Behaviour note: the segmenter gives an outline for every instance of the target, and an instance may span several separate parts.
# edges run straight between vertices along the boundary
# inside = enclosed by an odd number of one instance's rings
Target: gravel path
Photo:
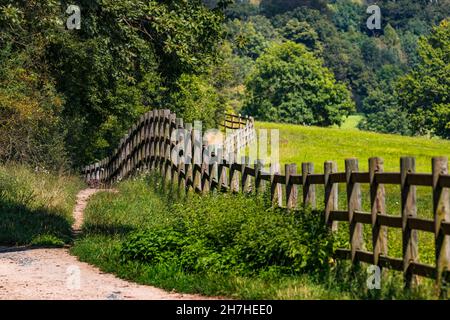
[[[103,273],[97,268],[77,260],[77,258],[69,254],[68,249],[43,249],[21,248],[0,248],[0,300],[11,299],[28,299],[39,300],[43,299],[56,300],[92,300],[103,299],[162,300],[167,299],[180,300],[205,299],[205,297],[172,293],[156,288],[137,284],[122,280],[110,274]],[[83,219],[83,213],[89,197],[99,191],[95,189],[86,189],[79,193],[74,211],[75,222],[73,226],[75,235],[80,231]]]

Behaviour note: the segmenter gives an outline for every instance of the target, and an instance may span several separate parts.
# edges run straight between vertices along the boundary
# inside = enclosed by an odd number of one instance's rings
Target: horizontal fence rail
[[[262,161],[258,160],[251,164],[247,157],[240,163],[219,159],[208,151],[208,146],[202,145],[201,138],[196,136],[192,124],[186,123],[168,110],[155,110],[147,113],[133,126],[122,140],[113,155],[99,162],[83,168],[82,173],[88,183],[109,184],[123,179],[140,170],[159,170],[162,175],[180,187],[202,193],[206,193],[214,190],[236,192],[262,192],[269,187],[272,205],[284,207],[288,210],[295,210],[299,205],[317,207],[316,186],[321,185],[324,189],[324,221],[333,232],[337,230],[339,220],[349,223],[349,249],[338,249],[335,253],[336,259],[349,259],[354,263],[363,262],[403,272],[406,287],[410,287],[415,281],[416,275],[435,279],[440,284],[442,280],[450,278],[450,209],[448,160],[445,156],[432,158],[432,174],[416,173],[415,158],[405,157],[400,159],[400,172],[385,172],[382,158],[370,158],[368,162],[369,168],[368,172],[360,172],[358,159],[345,159],[345,172],[338,172],[337,163],[332,161],[325,162],[323,174],[314,173],[314,164],[302,162],[300,174],[295,164],[286,165],[283,175],[279,164],[272,164],[269,171],[264,170]],[[435,265],[420,264],[418,257],[418,231],[434,234],[435,244]],[[416,194],[416,186],[431,187],[434,220],[417,218]],[[401,203],[401,212],[396,216],[386,212],[385,185],[400,185]],[[387,234],[388,228],[400,229],[402,234],[402,259],[388,256],[387,247],[388,241]],[[370,192],[370,212],[362,211],[361,184],[368,185]],[[370,225],[372,232],[372,251],[364,251],[363,225]],[[338,184],[345,184],[346,209],[338,209]],[[185,129],[188,134],[174,138],[172,134],[175,129]],[[180,161],[174,161],[174,149],[179,145],[188,146],[175,153],[176,158]],[[254,130],[252,119],[245,123]],[[303,194],[297,194],[300,186]],[[205,162],[205,156],[211,158]]]

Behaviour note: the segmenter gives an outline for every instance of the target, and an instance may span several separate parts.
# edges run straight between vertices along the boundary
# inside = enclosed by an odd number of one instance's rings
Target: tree
[[[247,95],[243,112],[262,120],[324,126],[336,124],[340,125],[344,116],[354,110],[354,105],[351,100],[350,93],[344,85],[336,82],[332,73],[323,66],[323,61],[317,58],[303,45],[289,41],[282,44],[274,44],[256,61],[255,66],[246,83],[247,89]]]
[[[278,33],[268,19],[263,16],[253,16],[246,21],[234,19],[228,22],[225,27],[227,38],[233,45],[234,52],[238,55],[242,57],[246,56],[255,59],[259,57],[270,44],[271,41],[277,41],[280,37]]]
[[[303,21],[299,21],[296,19],[290,19],[287,23],[281,30],[281,34],[287,39],[294,42],[299,43],[306,45],[309,49],[320,52],[322,50],[322,46],[318,38],[318,34],[308,23]]]
[[[296,8],[304,6],[307,7],[324,11],[326,11],[327,7],[327,0],[262,0],[260,6],[261,6],[261,10],[264,14],[268,16],[272,16],[286,12],[294,10]]]
[[[212,128],[215,124],[216,115],[220,115],[223,111],[218,95],[214,88],[206,78],[201,76],[185,74],[181,76],[177,83],[178,90],[172,93],[173,109],[177,114],[182,114],[185,122],[192,122],[196,120],[202,121],[204,128]]]
[[[38,92],[43,92],[42,84],[53,87],[63,101],[57,117],[65,128],[65,146],[75,166],[79,166],[104,157],[116,146],[120,138],[134,121],[147,110],[169,105],[172,93],[178,90],[179,78],[188,75],[198,75],[206,73],[217,60],[217,53],[222,33],[223,9],[221,0],[217,9],[211,10],[204,6],[201,0],[186,1],[182,0],[165,1],[159,0],[81,0],[77,2],[82,9],[82,30],[64,30],[64,23],[67,18],[63,1],[52,0],[42,1],[33,0],[27,1],[0,0],[0,48],[10,44],[12,55],[28,54],[33,62],[30,67],[39,81],[31,87]],[[12,80],[5,86],[14,86]]]
[[[337,2],[333,6],[333,14],[332,19],[337,28],[342,31],[347,31],[351,28],[358,30],[361,24],[362,19],[364,12],[365,14],[364,6],[354,1],[350,0],[335,1]]]
[[[449,20],[443,20],[433,31],[429,36],[420,38],[418,51],[419,57],[419,62],[415,69],[407,75],[400,79],[398,84],[399,100],[403,108],[409,114],[414,131],[420,134],[424,134],[428,133],[449,139],[450,137],[450,29]]]

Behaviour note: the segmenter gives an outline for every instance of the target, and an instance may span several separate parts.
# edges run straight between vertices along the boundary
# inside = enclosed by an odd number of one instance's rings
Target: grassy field
[[[36,172],[23,166],[13,165],[0,165],[0,244],[7,245],[23,245],[27,244],[42,245],[62,245],[71,241],[71,225],[73,220],[72,213],[75,204],[77,192],[83,187],[82,181],[75,177],[59,176],[44,172]]]
[[[431,157],[436,156],[450,156],[450,141],[415,137],[405,137],[397,135],[382,134],[362,131],[353,128],[350,124],[346,125],[350,129],[338,128],[305,127],[297,125],[257,122],[256,126],[260,129],[278,129],[280,136],[280,163],[295,163],[299,165],[303,162],[313,162],[318,173],[323,172],[323,163],[330,160],[337,161],[339,170],[344,170],[344,160],[348,158],[359,158],[360,170],[368,170],[368,158],[377,156],[384,159],[385,171],[400,171],[400,156],[416,156],[416,172],[431,172]]]

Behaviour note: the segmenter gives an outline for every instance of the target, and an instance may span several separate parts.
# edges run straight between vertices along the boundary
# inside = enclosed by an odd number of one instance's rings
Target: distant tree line
[[[327,105],[321,99],[330,102],[326,95],[313,98],[338,116],[324,121],[313,118],[322,112],[314,103],[309,102],[310,109],[305,111],[305,98],[321,91],[298,81],[296,89],[282,81],[281,75],[268,77],[268,73],[274,72],[275,62],[262,73],[261,64],[274,52],[270,48],[290,41],[305,47],[312,54],[311,59],[321,59],[323,67],[312,78],[319,81],[321,75],[326,73],[326,69],[331,70],[335,81],[341,87],[343,83],[351,93],[356,112],[364,114],[365,118],[359,125],[360,129],[408,135],[436,135],[446,139],[450,137],[448,90],[449,74],[448,38],[449,34],[448,22],[443,21],[450,17],[450,0],[435,2],[420,0],[376,1],[382,10],[382,30],[368,30],[366,23],[368,16],[366,10],[371,1],[337,0],[333,1],[277,0],[262,0],[260,6],[256,6],[245,0],[228,7],[226,27],[226,34],[232,48],[236,63],[242,66],[237,70],[259,70],[259,74],[252,73],[241,83],[248,88],[244,97],[240,96],[240,109],[265,120],[322,125],[340,124],[339,116],[345,116],[352,111],[351,103],[344,98],[341,102]],[[285,75],[292,74],[304,80],[304,73],[295,71],[299,62],[293,62],[281,72]],[[277,92],[276,86],[289,88],[289,94]],[[414,87],[413,79],[426,75],[425,82],[418,81]],[[260,82],[265,82],[267,86],[254,86],[257,77],[261,77]],[[426,93],[432,82],[436,92]],[[266,95],[274,93],[267,106]],[[420,90],[424,93],[421,99],[415,98]],[[296,112],[285,110],[295,108]]]

